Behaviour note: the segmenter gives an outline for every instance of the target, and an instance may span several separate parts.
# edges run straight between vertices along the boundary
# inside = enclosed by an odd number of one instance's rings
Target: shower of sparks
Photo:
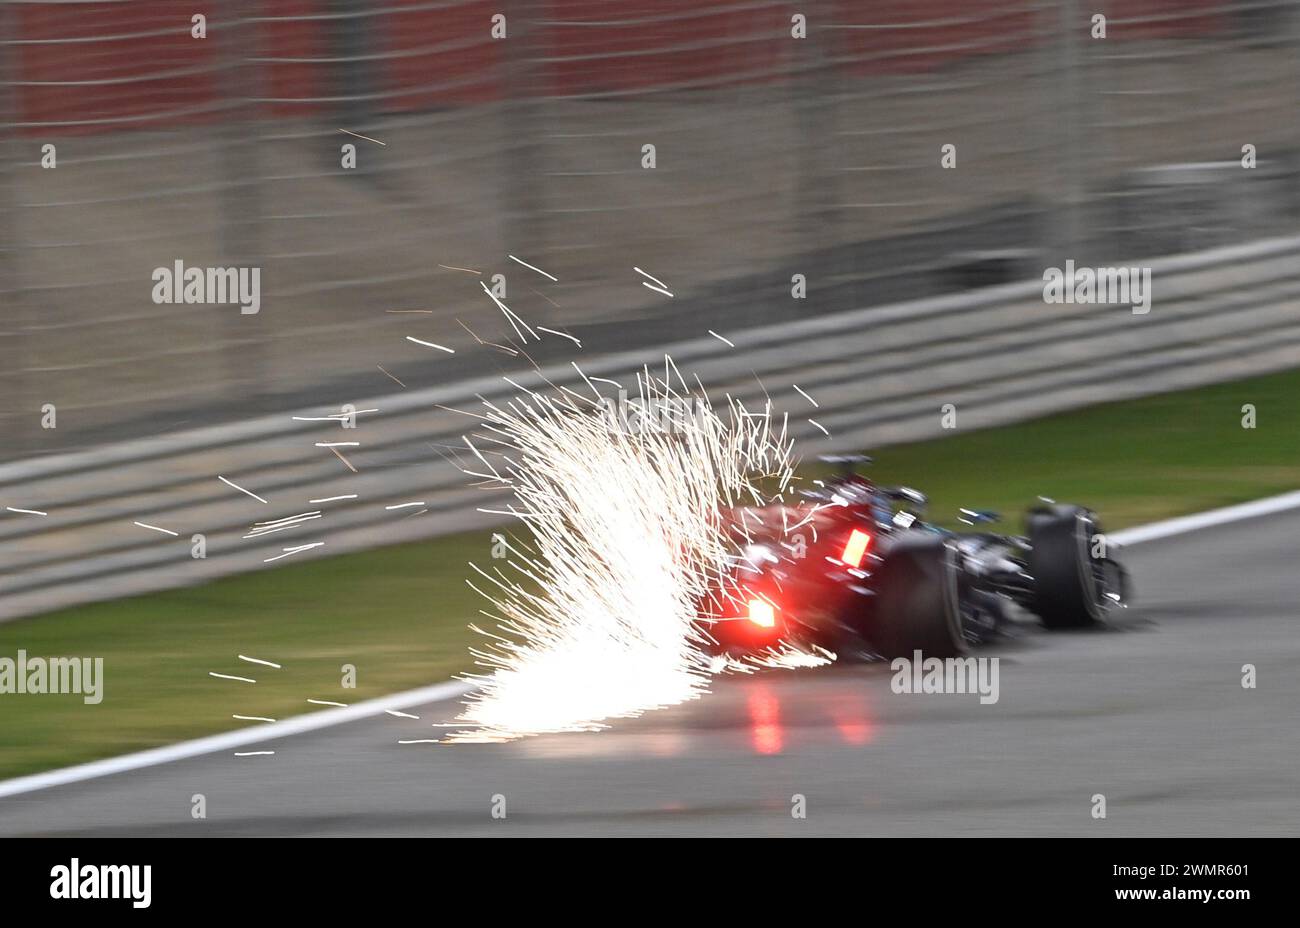
[[[285,548],[282,549],[283,553],[263,560],[265,564],[271,562],[287,557],[305,550],[323,546],[325,542],[316,542],[303,545]]]
[[[532,270],[546,277],[552,281],[558,281],[558,278],[526,262],[525,262],[513,255],[508,255],[508,257],[519,264]]]
[[[664,282],[646,272],[638,267],[634,266],[633,270],[652,281],[660,287],[667,289],[667,284]]]
[[[295,421],[318,421],[347,422],[353,416],[368,413],[379,412],[379,408],[372,408],[361,410],[355,410],[351,412],[343,412],[322,416],[311,417],[305,416],[294,416],[290,418]]]
[[[808,650],[785,643],[758,652],[738,657],[719,655],[710,660],[710,671],[714,673],[734,673],[753,674],[761,670],[798,669],[814,668],[829,665],[838,658],[834,653],[814,645]]]
[[[276,669],[282,669],[282,665],[277,663],[247,656],[241,654],[237,657],[241,660],[252,663],[267,666]]]
[[[608,721],[703,695],[710,675],[699,622],[700,603],[732,591],[736,545],[728,512],[738,505],[762,505],[784,491],[793,476],[792,441],[769,409],[757,414],[731,398],[718,414],[703,391],[690,389],[667,357],[663,380],[645,370],[637,377],[643,405],[693,409],[670,429],[623,430],[605,414],[606,399],[587,381],[592,397],[565,389],[558,396],[528,392],[500,405],[485,400],[485,429],[463,439],[470,454],[463,472],[494,489],[511,489],[516,500],[507,509],[521,521],[529,542],[509,545],[508,569],[479,570],[471,586],[487,599],[496,630],[477,629],[489,640],[473,653],[487,673],[473,677],[480,685],[468,698],[452,741],[494,741],[547,732],[596,730]],[[505,440],[512,452],[489,462],[474,441]]]
[[[814,407],[819,407],[819,403],[796,384],[792,387]]]
[[[173,536],[179,536],[179,533],[171,530],[148,524],[136,521],[133,524],[140,527]]]
[[[271,534],[297,527],[301,523],[287,523],[286,525],[273,528],[257,530],[241,537],[245,540],[262,537]]]
[[[440,350],[449,353],[455,353],[454,349],[435,343],[423,340],[410,336],[405,336],[406,340],[424,346]]]
[[[296,527],[308,522],[321,518],[323,511],[317,510],[266,522],[256,523],[251,527],[249,533],[242,537],[246,539],[259,537]]]
[[[810,668],[828,665],[836,660],[836,656],[833,652],[814,646],[808,651],[788,646],[780,648],[773,648],[755,655],[747,656],[745,660],[760,668],[775,669],[789,669]]]
[[[338,131],[360,139],[367,140],[385,147],[387,147],[387,143],[370,137],[359,134],[340,127]]]
[[[357,473],[357,469],[336,447],[331,447],[329,450],[333,452],[339,459],[343,463],[348,467],[351,472]]]
[[[405,389],[406,385],[400,380],[384,369],[382,366],[376,365],[379,370],[395,382],[400,386]]]
[[[457,321],[475,340],[478,344],[496,349],[516,357],[520,353],[513,348],[495,343],[486,341],[473,332],[464,322],[458,319]]]
[[[481,280],[480,286],[502,312],[521,341],[527,341],[520,326],[532,336],[534,340],[540,341],[540,337],[536,333],[525,321],[506,306]]]
[[[267,505],[268,501],[260,496],[234,483],[223,476],[218,475],[218,479],[229,486]]]
[[[536,330],[554,335],[570,340],[577,347],[581,348],[581,341],[575,337],[566,333],[538,325]]]
[[[560,306],[552,299],[534,288],[529,287],[529,290],[536,295],[540,297],[554,307],[558,309]]]

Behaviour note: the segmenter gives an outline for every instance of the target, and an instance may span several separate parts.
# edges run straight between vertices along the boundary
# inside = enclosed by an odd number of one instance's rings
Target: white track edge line
[[[157,765],[313,731],[384,713],[388,709],[396,709],[452,699],[465,694],[475,687],[471,682],[453,680],[362,702],[348,707],[310,713],[269,724],[259,724],[233,731],[121,756],[11,779],[0,783],[0,798],[21,794]]]
[[[1300,507],[1300,490],[1267,498],[1170,519],[1107,534],[1109,539],[1120,545],[1132,545],[1228,523],[1272,514]]]

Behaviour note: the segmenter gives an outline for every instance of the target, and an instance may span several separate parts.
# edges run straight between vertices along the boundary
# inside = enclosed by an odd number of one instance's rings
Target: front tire
[[[1104,561],[1091,557],[1092,539],[1102,531],[1093,513],[1080,507],[1058,506],[1051,509],[1036,511],[1029,516],[1029,536],[1031,548],[1028,559],[1030,572],[1034,579],[1033,610],[1048,629],[1085,628],[1099,623],[1105,616],[1107,605],[1104,601]]]

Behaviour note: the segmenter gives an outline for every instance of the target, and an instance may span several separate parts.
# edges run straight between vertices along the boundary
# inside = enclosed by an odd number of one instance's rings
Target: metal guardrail
[[[769,395],[778,413],[789,411],[791,430],[805,453],[869,447],[941,434],[941,407],[955,405],[960,430],[985,427],[1082,405],[1238,377],[1300,364],[1300,241],[1300,235],[1151,261],[1153,298],[1149,315],[1134,315],[1129,307],[1043,303],[1041,281],[1028,281],[950,296],[864,309],[726,333],[734,348],[708,335],[663,346],[683,371],[698,373],[709,392],[760,402]],[[499,399],[517,392],[498,377],[481,377],[427,390],[404,392],[357,402],[358,428],[292,418],[337,413],[338,408],[302,410],[0,466],[0,498],[6,506],[48,512],[43,516],[5,512],[0,523],[0,621],[77,603],[196,583],[262,566],[291,545],[323,540],[326,544],[294,556],[306,558],[489,526],[501,518],[478,511],[502,503],[502,494],[476,489],[445,456],[473,425],[458,409],[472,412],[480,396]],[[635,351],[586,358],[575,348],[574,357],[587,375],[618,379],[663,357]],[[560,364],[513,378],[528,387],[583,384],[572,365]],[[274,534],[244,538],[253,523],[318,509],[321,517]],[[315,441],[358,441],[347,453],[356,473]],[[269,500],[266,506],[217,480],[219,475]],[[205,535],[206,558],[191,557],[193,534]],[[420,500],[422,510],[387,510],[385,506]],[[138,526],[138,521],[178,532],[171,538]],[[308,501],[347,494],[357,498],[317,504]],[[815,410],[793,387],[794,383],[818,401]]]

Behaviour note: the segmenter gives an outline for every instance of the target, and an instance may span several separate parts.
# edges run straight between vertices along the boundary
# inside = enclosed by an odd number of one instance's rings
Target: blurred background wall
[[[505,275],[510,305],[532,321],[565,328],[598,352],[1039,276],[1045,264],[1124,262],[1294,232],[1300,210],[1300,14],[1285,0],[730,0],[443,0],[215,0],[199,5],[133,0],[129,2],[15,2],[0,7],[0,460],[70,451],[312,403],[335,404],[395,389],[378,365],[413,388],[483,372],[484,354],[466,351],[431,362],[428,350],[402,340],[412,334],[451,346],[471,341],[457,319],[488,340],[505,333],[478,281]],[[262,310],[153,304],[151,270],[174,263],[262,267]],[[642,287],[635,265],[668,283],[671,301]],[[809,298],[791,306],[791,274],[806,274]],[[41,430],[39,407],[55,404],[60,428]],[[559,278],[553,284],[509,260],[511,253]],[[191,37],[192,13],[207,15],[207,38]],[[1258,169],[1241,169],[1243,144],[1257,149]],[[957,169],[940,168],[942,146],[955,145]],[[356,170],[341,167],[343,144],[357,146]],[[1093,15],[1106,16],[1106,39],[1091,38]],[[55,145],[57,168],[41,167],[43,145]],[[494,15],[503,14],[506,38],[492,38]],[[655,168],[642,167],[645,144],[655,145]]]

